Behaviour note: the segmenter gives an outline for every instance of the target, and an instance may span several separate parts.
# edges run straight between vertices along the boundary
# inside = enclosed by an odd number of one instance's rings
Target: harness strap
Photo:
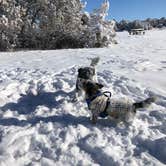
[[[104,111],[99,114],[100,117],[104,118],[108,116],[107,110],[110,104],[110,99],[112,95],[112,93],[108,91],[106,91],[102,93],[101,92],[97,93],[95,97],[94,95],[94,97],[90,99],[86,99],[87,104],[89,109],[90,109],[90,105],[93,100],[102,95],[104,95],[108,98],[107,101],[106,106],[104,110]]]
[[[97,98],[97,97],[102,95],[101,91],[100,93],[99,91],[94,97],[90,99],[91,98],[87,99],[86,100],[88,107],[89,109],[90,107],[91,102]]]
[[[110,104],[110,98],[107,99],[106,107],[105,107],[104,111],[99,114],[100,117],[104,118],[108,116],[108,114],[107,110]]]
[[[111,98],[112,94],[111,92],[107,91],[103,92],[103,93],[106,97]],[[109,95],[108,96],[108,94],[109,94]]]

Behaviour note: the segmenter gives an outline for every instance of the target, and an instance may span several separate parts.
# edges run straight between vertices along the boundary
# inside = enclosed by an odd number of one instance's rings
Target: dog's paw
[[[94,124],[98,123],[97,122],[97,117],[93,115],[92,116],[91,123]]]
[[[97,122],[93,120],[92,121],[91,119],[91,122],[94,126]]]

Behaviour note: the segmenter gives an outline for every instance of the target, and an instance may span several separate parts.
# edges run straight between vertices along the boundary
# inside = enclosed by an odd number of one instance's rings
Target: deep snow
[[[145,36],[129,36],[126,32],[118,33],[117,39],[120,43],[109,48],[93,49],[60,50],[52,51],[23,51],[11,53],[0,53],[0,166],[7,166],[11,165],[18,166],[42,166],[81,165],[85,166],[89,165],[118,166],[126,165],[131,166],[137,166],[151,165],[158,166],[166,164],[166,77],[166,37],[166,30],[155,30],[147,32]],[[151,105],[148,109],[139,110],[136,116],[131,124],[113,121],[109,119],[100,119],[97,125],[92,125],[89,120],[90,115],[83,99],[75,103],[71,102],[74,91],[78,66],[88,66],[90,62],[89,58],[100,56],[100,62],[98,66],[98,80],[105,85],[105,90],[110,90],[115,98],[129,98],[135,101],[141,100],[151,95],[157,95],[157,101]]]

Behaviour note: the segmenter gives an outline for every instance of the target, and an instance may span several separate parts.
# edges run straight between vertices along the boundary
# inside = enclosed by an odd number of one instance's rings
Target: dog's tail
[[[91,59],[91,63],[90,66],[95,67],[99,62],[100,58],[98,57],[93,58]]]
[[[141,108],[147,107],[152,103],[156,101],[156,97],[150,97],[146,99],[146,100],[132,104],[134,105],[136,109]]]

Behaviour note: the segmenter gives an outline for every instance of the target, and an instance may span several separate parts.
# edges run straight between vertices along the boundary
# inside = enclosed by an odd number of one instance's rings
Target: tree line
[[[123,20],[119,22],[116,22],[116,31],[125,31],[123,30],[130,31],[132,29],[136,29],[141,28],[145,30],[149,30],[153,28],[162,28],[166,27],[166,18],[165,17],[159,18],[161,19],[153,18],[155,19],[149,18],[145,20],[135,20],[133,21]]]
[[[0,51],[3,51],[13,49],[50,49],[73,48],[96,47],[101,47],[106,46],[114,42],[115,33],[114,28],[115,24],[114,21],[107,21],[105,18],[108,12],[109,8],[109,2],[105,0],[100,9],[94,10],[94,12],[90,14],[84,11],[85,4],[84,4],[79,0],[15,0],[0,0]]]

